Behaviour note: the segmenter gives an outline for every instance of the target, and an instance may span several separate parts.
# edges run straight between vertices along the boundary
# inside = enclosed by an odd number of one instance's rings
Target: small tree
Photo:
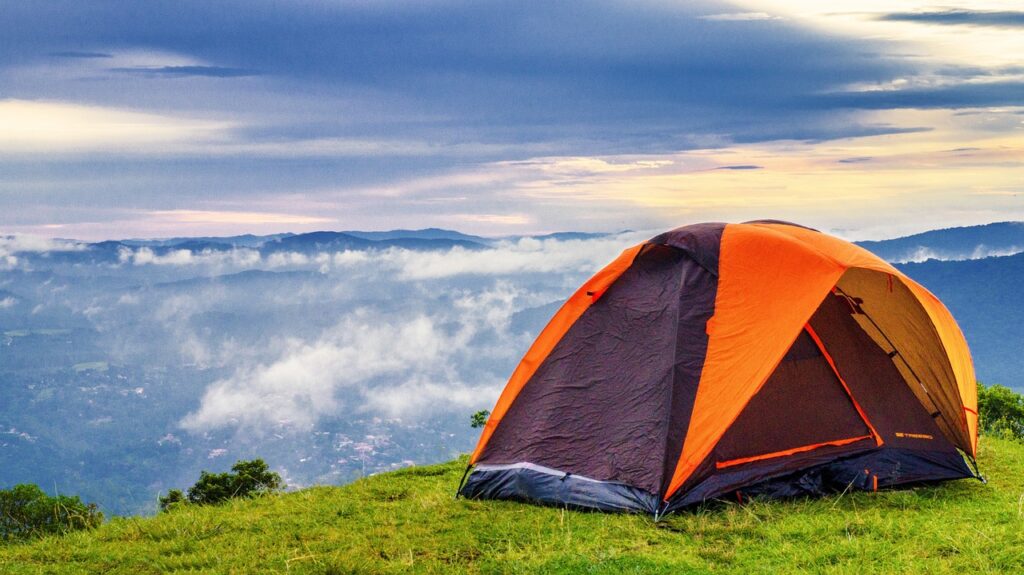
[[[485,426],[487,421],[490,414],[490,410],[482,410],[475,413],[471,416],[471,428],[479,428]]]
[[[272,472],[262,458],[249,461],[238,461],[231,467],[231,472],[215,473],[201,471],[199,480],[187,490],[187,495],[180,490],[174,489],[170,490],[167,495],[159,498],[160,508],[165,511],[185,503],[198,504],[218,504],[233,498],[253,497],[277,491],[284,488],[284,484],[279,474]]]
[[[50,534],[63,534],[71,531],[96,527],[102,523],[103,516],[95,504],[86,504],[77,496],[49,496],[35,484],[20,484],[8,489],[0,490],[0,540],[22,539]]]
[[[999,385],[985,386],[979,383],[978,389],[979,427],[985,432],[1021,440],[1024,440],[1024,397],[1009,388]]]
[[[284,486],[280,474],[270,471],[268,465],[261,459],[255,459],[250,461],[239,461],[231,468],[235,473],[232,485],[234,492],[241,497],[281,490]]]

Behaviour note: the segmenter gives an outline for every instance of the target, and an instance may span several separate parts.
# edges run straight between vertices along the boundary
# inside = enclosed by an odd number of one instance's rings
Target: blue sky
[[[877,237],[928,228],[1024,218],[1022,164],[1024,157],[1024,12],[995,1],[940,9],[921,2],[723,2],[264,2],[34,2],[5,4],[0,32],[0,232],[96,239],[118,237],[438,226],[491,235],[566,230],[660,229],[704,220],[791,219],[853,237]]]

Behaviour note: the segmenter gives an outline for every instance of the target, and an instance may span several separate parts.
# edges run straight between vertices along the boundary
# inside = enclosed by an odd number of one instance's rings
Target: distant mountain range
[[[962,261],[930,261],[897,265],[902,271],[925,286],[944,302],[953,314],[968,340],[979,380],[988,383],[999,383],[1024,389],[1024,356],[1020,353],[1024,342],[1024,300],[1021,296],[1021,287],[1024,283],[1024,252],[1013,256],[993,257]]]
[[[181,237],[161,239],[135,239],[121,240],[120,243],[129,246],[166,247],[174,247],[181,248],[185,244],[197,244],[195,243],[218,245],[226,245],[238,247],[258,247],[267,242],[296,235],[292,233],[284,233],[262,236],[250,234],[224,237]]]
[[[446,250],[456,247],[467,249],[482,249],[503,241],[530,238],[541,240],[586,240],[624,233],[561,232],[541,235],[522,236],[486,237],[438,228],[427,228],[418,230],[400,229],[385,231],[319,231],[299,234],[287,233],[260,236],[251,234],[221,237],[182,237],[155,239],[126,239],[89,243],[64,240],[66,249],[47,252],[47,258],[75,261],[118,261],[122,249],[148,248],[158,257],[179,250],[188,250],[195,253],[224,251],[241,248],[255,249],[264,254],[284,252],[311,253],[322,251],[333,251],[399,248],[421,251]],[[967,260],[1024,253],[1024,222],[999,222],[983,225],[941,229],[885,240],[860,241],[855,243],[896,264],[931,260]]]
[[[58,249],[42,253],[26,252],[22,255],[28,260],[45,259],[50,263],[117,263],[133,251],[147,249],[156,257],[163,257],[185,250],[197,254],[205,252],[225,252],[238,249],[256,250],[262,255],[281,253],[296,253],[309,255],[321,252],[354,251],[395,248],[417,251],[442,251],[458,248],[469,250],[485,249],[503,241],[530,238],[561,241],[594,239],[615,234],[602,233],[564,232],[533,236],[481,237],[438,228],[427,228],[418,230],[362,231],[320,231],[298,234],[288,233],[260,236],[251,234],[225,237],[178,237],[174,238],[110,240],[92,243],[63,240]]]
[[[487,247],[487,242],[481,238],[475,240],[470,236],[443,230],[418,230],[420,231],[366,232],[335,232],[323,231],[289,236],[264,243],[259,248],[262,253],[288,252],[311,253],[330,251],[385,249],[394,247],[417,251],[447,250],[457,247],[468,249],[482,249]],[[447,234],[463,237],[443,237]],[[370,235],[371,239],[363,235]]]
[[[64,239],[67,247],[85,247],[81,250],[50,253],[74,253],[82,257],[88,254],[98,259],[117,255],[121,248],[148,248],[159,256],[178,250],[188,250],[192,252],[223,251],[240,248],[256,249],[266,253],[293,251],[299,252],[399,248],[411,250],[447,250],[457,247],[473,250],[492,246],[503,240],[513,240],[529,237],[537,239],[572,240],[592,239],[626,232],[593,232],[567,231],[537,235],[515,235],[487,237],[438,228],[396,229],[384,231],[316,231],[304,233],[278,233],[267,235],[245,235],[106,240],[90,243]],[[938,229],[889,239],[857,241],[856,244],[891,262],[898,263],[921,262],[929,260],[972,260],[994,256],[1010,256],[1024,251],[1024,222],[998,222],[982,225]]]
[[[898,238],[878,241],[862,241],[856,243],[891,262],[919,262],[931,259],[946,260],[960,260],[977,259],[986,257],[1010,255],[1024,251],[1024,222],[1000,222],[983,225],[940,229]]]

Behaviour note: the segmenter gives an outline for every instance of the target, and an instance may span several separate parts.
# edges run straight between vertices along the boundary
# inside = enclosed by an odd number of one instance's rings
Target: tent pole
[[[458,499],[461,493],[461,489],[462,489],[465,483],[467,477],[469,473],[473,466],[470,463],[466,468],[461,478],[456,491],[454,498]]]
[[[855,298],[847,293],[836,285],[835,287],[836,291],[849,301],[857,313],[864,316],[891,348],[890,357],[891,359],[899,358],[900,360],[916,381],[928,399],[932,406],[931,417],[936,417],[941,412],[931,394],[919,376],[903,355],[888,336],[868,313],[857,303]]]

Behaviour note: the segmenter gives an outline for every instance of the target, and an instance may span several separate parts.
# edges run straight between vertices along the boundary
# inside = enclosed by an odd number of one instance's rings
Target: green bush
[[[102,523],[103,516],[95,504],[86,504],[77,496],[72,497],[61,495],[51,497],[34,484],[18,484],[11,488],[0,490],[0,540],[7,541],[51,534],[63,534],[71,531],[96,527]]]
[[[269,470],[268,466],[261,458],[248,461],[238,461],[231,467],[231,472],[211,473],[203,470],[197,483],[188,489],[187,495],[177,489],[170,490],[166,496],[160,497],[159,502],[161,510],[165,511],[184,503],[199,504],[217,504],[233,498],[251,497],[276,491],[285,488],[280,475]]]
[[[171,489],[166,496],[159,496],[159,506],[162,511],[166,511],[180,505],[182,505],[188,502],[185,493],[179,489]]]
[[[1024,396],[1015,392],[1009,388],[999,385],[986,386],[979,383],[978,388],[979,428],[985,433],[1011,439],[1024,440]]]

